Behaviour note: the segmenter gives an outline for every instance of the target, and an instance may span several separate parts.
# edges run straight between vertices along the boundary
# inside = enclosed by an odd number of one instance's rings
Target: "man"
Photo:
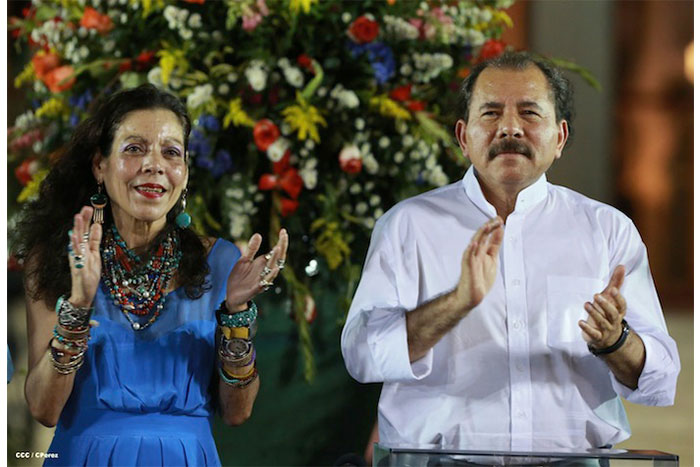
[[[522,52],[505,54],[475,67],[462,86],[463,118],[457,122],[455,132],[463,153],[472,163],[463,180],[398,203],[376,223],[362,276],[342,334],[342,349],[348,372],[360,382],[384,382],[379,405],[379,438],[382,443],[432,443],[459,448],[521,451],[574,450],[614,445],[630,436],[630,429],[619,395],[632,402],[650,405],[672,405],[680,364],[675,342],[669,337],[650,273],[645,247],[631,221],[618,210],[546,181],[545,172],[561,155],[571,131],[572,93],[568,81],[549,63]]]

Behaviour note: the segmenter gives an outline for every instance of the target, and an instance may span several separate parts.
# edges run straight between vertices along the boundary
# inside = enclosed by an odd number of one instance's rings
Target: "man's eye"
[[[132,153],[136,153],[141,151],[141,149],[139,146],[135,145],[130,145],[125,148],[125,152]]]
[[[487,111],[483,113],[482,116],[486,116],[488,117],[495,116],[497,115],[496,111]]]

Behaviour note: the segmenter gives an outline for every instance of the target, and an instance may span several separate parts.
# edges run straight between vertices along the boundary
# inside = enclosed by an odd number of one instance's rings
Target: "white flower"
[[[202,16],[197,13],[193,13],[188,20],[188,23],[187,23],[190,28],[196,29],[201,27],[202,25],[202,21],[201,17]]]
[[[281,160],[289,147],[290,147],[290,141],[283,137],[279,137],[276,141],[269,146],[267,150],[267,157],[273,162],[277,162]]]
[[[249,83],[254,91],[259,92],[266,88],[267,80],[267,72],[263,66],[259,65],[254,61],[245,71],[245,75]]]
[[[227,74],[226,78],[229,82],[234,83],[237,81],[238,77],[237,73],[233,72],[232,72],[228,74]]]
[[[302,157],[306,157],[310,154],[308,150],[304,148],[302,148],[299,152]]]
[[[281,134],[287,136],[291,134],[292,130],[289,124],[285,122],[283,122],[280,126],[280,130]]]
[[[163,87],[162,78],[162,71],[160,67],[154,67],[148,72],[147,77],[148,82],[153,85],[157,87]]]
[[[288,58],[284,57],[281,57],[277,62],[278,67],[284,69],[290,66],[290,62]]]
[[[182,24],[184,24],[187,19],[189,14],[188,10],[184,9],[179,9],[177,17],[178,21]]]
[[[176,77],[172,77],[169,82],[169,87],[175,90],[176,90],[180,89],[182,85],[182,81],[180,78]]]
[[[414,150],[410,151],[409,155],[412,160],[418,160],[421,158],[420,154],[417,150]]]
[[[371,229],[373,228],[375,224],[375,220],[373,218],[369,217],[367,218],[365,218],[364,222],[365,226],[369,229]]]
[[[317,160],[313,158],[309,158],[299,172],[302,179],[306,188],[310,190],[314,189],[317,185],[317,179],[318,179],[316,167],[317,163]]]
[[[244,194],[244,190],[240,187],[236,187],[236,188],[227,189],[225,193],[226,196],[229,197],[239,200],[243,198]]]
[[[361,118],[357,118],[354,123],[356,129],[361,131],[362,130],[365,128],[365,121]]]
[[[369,202],[370,206],[374,207],[379,205],[381,199],[379,195],[378,195],[375,194],[370,197]]]
[[[399,134],[404,134],[408,131],[408,127],[407,123],[403,120],[398,120],[395,125],[396,129]]]
[[[230,90],[229,86],[225,83],[223,83],[218,86],[217,91],[220,95],[224,95],[228,94]]]
[[[384,212],[382,208],[376,208],[373,213],[374,219],[377,219],[382,216]]]
[[[368,210],[368,205],[364,202],[360,202],[356,205],[355,210],[355,212],[360,215],[361,215],[365,214]]]
[[[358,107],[360,103],[359,99],[355,92],[351,90],[344,90],[339,93],[337,98],[341,105],[345,107],[350,109]]]
[[[398,152],[394,154],[394,162],[398,164],[404,161],[405,157],[405,156],[402,152]]]
[[[182,28],[180,31],[180,35],[183,39],[188,40],[192,38],[193,34],[192,30],[186,28]]]
[[[309,150],[313,150],[315,147],[315,142],[311,139],[307,139],[304,144],[305,148]]]
[[[42,148],[42,141],[35,141],[32,146],[32,150],[36,153],[40,153],[40,152]],[[35,162],[31,163],[34,164]]]
[[[167,5],[163,11],[163,15],[165,18],[169,23],[178,21],[177,20],[178,8],[172,5]]]
[[[405,147],[410,147],[414,142],[414,138],[409,134],[402,136],[402,145]]]
[[[128,15],[125,13],[121,13],[120,16],[120,21],[122,24],[126,24],[128,21]]]
[[[354,183],[350,186],[349,191],[352,194],[357,194],[361,193],[362,189],[362,188],[359,183]]]
[[[317,95],[320,97],[324,97],[327,95],[328,91],[328,90],[326,87],[320,86],[317,91]]]
[[[363,157],[363,166],[369,174],[373,175],[377,173],[379,168],[379,165],[377,160],[370,153],[370,155]]]
[[[384,149],[390,146],[390,140],[388,137],[384,136],[383,136],[379,139],[378,143],[380,148]]]
[[[365,190],[369,192],[369,191],[373,190],[375,185],[373,181],[369,181],[365,183]]]
[[[210,84],[203,84],[205,85],[196,86],[192,91],[187,97],[187,105],[188,109],[196,109],[210,100],[211,100],[213,92],[213,86]]]
[[[82,45],[78,50],[78,52],[81,58],[86,58],[89,54],[89,50],[86,46]]]
[[[433,156],[432,156],[426,159],[426,168],[428,169],[432,169],[436,167],[437,165],[437,161],[435,157]]]
[[[212,39],[215,41],[219,42],[223,40],[223,35],[220,30],[216,30],[212,32]]]
[[[294,87],[299,88],[304,84],[304,78],[302,72],[296,67],[291,66],[283,69],[284,76],[288,83]]]
[[[352,14],[348,12],[344,12],[341,16],[341,20],[345,23],[347,24],[348,23],[352,20]]]

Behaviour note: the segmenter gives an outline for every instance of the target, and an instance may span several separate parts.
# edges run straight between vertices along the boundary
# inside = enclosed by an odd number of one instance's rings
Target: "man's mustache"
[[[505,139],[498,142],[491,146],[488,153],[489,160],[491,160],[503,153],[518,153],[530,158],[532,157],[532,152],[529,146],[519,141],[512,139]]]

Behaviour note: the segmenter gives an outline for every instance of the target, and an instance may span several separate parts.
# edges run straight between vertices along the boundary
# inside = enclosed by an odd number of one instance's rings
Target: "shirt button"
[[[522,329],[523,327],[523,322],[520,320],[515,320],[513,324],[515,329]]]
[[[516,369],[521,372],[524,371],[525,367],[524,363],[520,362],[516,364]]]
[[[524,411],[520,410],[516,414],[518,418],[526,418],[526,415]]]
[[[517,279],[516,279],[512,281],[512,283],[514,286],[518,286],[520,285],[520,281]]]

